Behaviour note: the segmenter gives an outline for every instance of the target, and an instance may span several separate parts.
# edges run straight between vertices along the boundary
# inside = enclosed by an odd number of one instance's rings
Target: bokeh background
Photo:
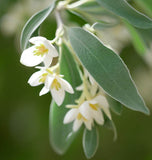
[[[27,80],[35,70],[21,65],[19,61],[21,52],[19,46],[19,37],[22,27],[32,14],[41,9],[47,6],[50,2],[49,0],[0,0],[0,159],[3,160],[78,160],[76,159],[84,160],[85,158],[82,147],[82,133],[80,133],[65,155],[61,156],[56,154],[52,149],[49,142],[49,110],[51,99],[50,94],[40,97],[38,96],[41,87],[32,87],[27,84]],[[128,109],[124,108],[121,117],[112,113],[112,116],[118,132],[118,138],[114,143],[113,138],[113,133],[105,128],[101,127],[99,147],[96,154],[92,160],[136,160],[134,159],[143,160],[152,160],[152,115],[148,116],[141,113],[135,112]],[[131,43],[126,43],[121,53],[121,56],[128,67],[135,82],[149,109],[152,110],[152,59],[150,55],[148,58],[148,63],[143,57],[136,53]],[[42,26],[42,34],[51,39],[54,35],[50,32],[55,29],[56,25],[53,18],[49,17]],[[152,54],[151,49],[148,53]]]

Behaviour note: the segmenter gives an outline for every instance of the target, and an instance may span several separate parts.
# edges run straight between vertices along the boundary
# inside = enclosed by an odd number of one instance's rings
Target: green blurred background
[[[3,160],[75,160],[79,159],[81,160],[85,159],[82,147],[82,133],[80,133],[66,154],[62,156],[56,154],[52,149],[49,143],[49,108],[51,100],[50,94],[40,97],[38,96],[41,86],[33,88],[27,84],[27,80],[35,70],[21,65],[19,61],[21,52],[19,48],[19,37],[22,27],[30,16],[36,11],[45,7],[50,1],[30,0],[25,1],[9,0],[0,0],[0,77],[0,159]],[[143,114],[129,110],[124,108],[121,117],[111,113],[118,132],[118,137],[117,141],[113,142],[113,133],[105,128],[101,127],[100,134],[100,145],[95,156],[91,160],[136,160],[134,159],[143,160],[152,160],[152,116],[147,116]],[[152,110],[152,67],[146,63],[141,56],[135,52],[133,47],[129,42],[122,51],[121,56],[127,65],[135,82],[149,109]],[[45,29],[41,32],[49,38],[53,38],[53,33],[51,36],[51,30],[55,29],[56,24],[55,24],[53,19],[48,19],[43,25]]]

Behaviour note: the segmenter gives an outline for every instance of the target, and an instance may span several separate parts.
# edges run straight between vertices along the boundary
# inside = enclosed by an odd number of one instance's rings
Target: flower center
[[[42,74],[40,80],[38,81],[44,83],[48,74],[49,73],[46,73]]]
[[[59,89],[61,89],[61,84],[56,80],[58,79],[54,79],[51,85],[51,89],[55,88],[58,92]]]
[[[43,55],[48,53],[48,49],[43,45],[45,44],[39,44],[41,45],[34,47],[37,49],[35,50],[34,51],[34,55],[41,56],[45,56]]]
[[[84,121],[88,121],[87,120],[84,116],[83,117],[81,113],[78,113],[77,118],[78,120],[83,119]]]
[[[92,109],[97,111],[98,109],[96,108],[98,108],[97,104],[89,104],[89,105]]]

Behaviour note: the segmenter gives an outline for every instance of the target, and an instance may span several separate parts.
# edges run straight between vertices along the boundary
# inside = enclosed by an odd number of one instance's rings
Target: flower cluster
[[[109,110],[109,106],[107,101],[104,95],[102,95],[102,91],[101,90],[96,83],[91,75],[85,70],[84,74],[83,83],[81,86],[77,87],[77,90],[82,90],[82,94],[80,98],[76,101],[77,103],[77,105],[67,105],[67,108],[71,108],[67,113],[64,118],[64,124],[70,123],[70,122],[74,121],[73,126],[73,131],[77,131],[83,123],[88,130],[91,130],[95,122],[100,125],[103,125],[104,123],[104,117],[103,112],[111,121],[111,115]]]
[[[25,65],[30,67],[34,67],[40,70],[34,73],[33,73],[31,77],[29,78],[28,83],[32,86],[37,86],[42,84],[44,85],[39,94],[40,96],[50,92],[53,98],[59,107],[63,103],[65,96],[65,91],[73,94],[74,91],[71,85],[63,78],[64,76],[59,74],[59,62],[53,66],[52,65],[53,58],[59,56],[59,54],[55,47],[52,45],[52,41],[50,41],[43,37],[37,36],[39,37],[33,37],[28,41],[34,45],[24,50],[21,56],[20,62]],[[111,121],[111,115],[109,109],[108,103],[106,99],[98,85],[93,78],[87,71],[87,70],[83,68],[84,71],[83,75],[83,84],[76,88],[77,90],[82,91],[80,98],[76,100],[76,104],[67,105],[66,107],[71,109],[65,115],[63,123],[66,124],[74,121],[73,127],[73,131],[77,131],[84,122],[86,129],[91,130],[95,122],[96,123],[103,126],[104,122],[104,113]],[[43,66],[36,66],[41,64]]]
[[[94,98],[93,99],[84,101],[82,104],[74,105],[67,105],[68,108],[73,108],[69,110],[65,116],[64,121],[65,124],[74,121],[73,127],[73,131],[77,131],[83,123],[84,123],[87,129],[90,130],[91,130],[93,125],[94,125],[94,119],[97,124],[102,125],[104,124],[104,117],[102,111],[107,115],[109,119],[111,119],[111,115],[109,111],[109,108],[108,103],[105,97],[101,95],[99,95]]]
[[[52,95],[53,98],[59,107],[62,103],[63,103],[65,95],[65,91],[66,91],[72,94],[74,93],[72,86],[65,80],[63,79],[63,75],[60,75],[58,69],[59,71],[59,66],[58,62],[55,66],[51,66],[53,58],[56,57],[60,56],[59,55],[56,49],[51,43],[52,42],[43,37],[37,36],[39,37],[33,37],[28,41],[34,45],[30,47],[29,48],[24,50],[21,56],[20,62],[24,65],[31,67],[38,65],[42,63],[45,65],[41,67],[36,66],[38,67],[35,68],[41,69],[33,74],[32,75],[28,81],[28,83],[32,86],[37,86],[41,84],[44,84],[44,86],[40,92],[39,94],[40,96],[45,94],[49,92],[50,91]]]
[[[21,56],[20,62],[24,65],[31,67],[34,67],[40,70],[34,73],[33,73],[31,77],[29,78],[28,83],[32,86],[37,86],[42,84],[44,85],[39,94],[40,96],[45,94],[49,92],[51,93],[52,97],[59,107],[63,102],[65,97],[65,91],[72,94],[75,92],[72,87],[64,78],[63,80],[64,75],[60,75],[59,61],[53,66],[52,63],[53,59],[60,56],[57,50],[52,43],[56,43],[57,47],[61,45],[64,32],[63,26],[59,14],[55,13],[58,21],[58,27],[55,38],[51,41],[45,38],[40,36],[32,38],[28,41],[34,45],[24,50]],[[87,129],[91,130],[95,123],[102,125],[104,124],[104,117],[107,116],[111,121],[111,116],[108,103],[101,89],[93,78],[83,66],[82,69],[82,78],[83,84],[75,89],[82,92],[82,93],[79,99],[75,101],[77,104],[67,104],[66,107],[70,109],[66,114],[62,123],[66,124],[74,121],[73,126],[73,131],[77,131],[83,123]],[[40,64],[41,66],[36,66]]]

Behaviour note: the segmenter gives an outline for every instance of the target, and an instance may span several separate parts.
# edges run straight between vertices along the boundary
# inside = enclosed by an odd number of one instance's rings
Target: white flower
[[[43,94],[43,90],[44,90],[44,94],[45,94],[45,90],[49,89],[51,92],[53,98],[57,104],[58,105],[60,106],[63,102],[65,97],[65,91],[66,91],[72,94],[74,93],[74,91],[72,87],[69,83],[70,82],[68,82],[61,77],[63,76],[54,74],[52,76],[48,76],[46,82],[46,84],[41,91],[41,95]]]
[[[90,130],[91,130],[92,125],[93,121],[92,119],[87,119],[87,117],[86,117],[82,114],[81,114],[78,106],[77,105],[76,108],[73,108],[68,111],[64,118],[64,122],[62,123],[66,124],[71,122],[74,121],[73,127],[73,131],[77,131],[81,126],[83,123],[84,123],[87,129]],[[72,107],[76,107],[73,105],[73,106],[71,104],[71,108]]]
[[[103,125],[104,123],[104,117],[102,111],[103,110],[108,117],[110,119],[111,119],[111,115],[109,109],[108,103],[105,97],[100,95],[98,96],[97,96],[93,99],[89,101],[84,101],[80,106],[76,105],[70,105],[66,106],[69,108],[73,108],[69,111],[68,111],[64,118],[64,124],[70,123],[70,122],[74,121],[73,128],[74,131],[77,131],[83,123],[84,123],[87,129],[90,130],[91,130],[94,123],[93,124],[94,119],[99,125]]]
[[[57,57],[58,55],[58,53],[54,46],[50,43],[50,41],[43,37],[37,36],[39,37],[33,37],[28,41],[35,45],[31,46],[33,47],[29,47],[29,48],[24,50],[21,56],[20,62],[24,65],[28,66],[30,67],[35,66],[41,63],[42,62],[44,62],[45,66],[45,67],[49,67],[52,61],[53,57]]]
[[[91,118],[95,120],[99,125],[103,125],[104,123],[104,119],[103,114],[101,110],[102,109],[108,117],[110,119],[111,119],[111,115],[109,109],[108,103],[105,97],[100,95],[98,96],[97,96],[93,99],[89,101],[85,101],[80,107],[80,113],[82,114],[89,119]]]
[[[47,77],[49,73],[45,67],[35,67],[41,70],[39,71],[38,71],[32,74],[33,75],[29,78],[28,83],[32,86],[37,86],[41,84],[45,83],[46,79],[46,77]]]
[[[53,98],[57,104],[58,105],[60,106],[63,102],[65,97],[65,91],[66,91],[72,94],[73,93],[74,93],[72,86],[65,80],[63,79],[61,75],[58,75],[52,72],[50,68],[41,67],[41,70],[32,74],[32,75],[28,81],[28,83],[32,86],[37,86],[41,84],[44,84],[44,86],[40,92],[39,94],[40,96],[45,94],[49,92],[50,91],[52,95]]]

